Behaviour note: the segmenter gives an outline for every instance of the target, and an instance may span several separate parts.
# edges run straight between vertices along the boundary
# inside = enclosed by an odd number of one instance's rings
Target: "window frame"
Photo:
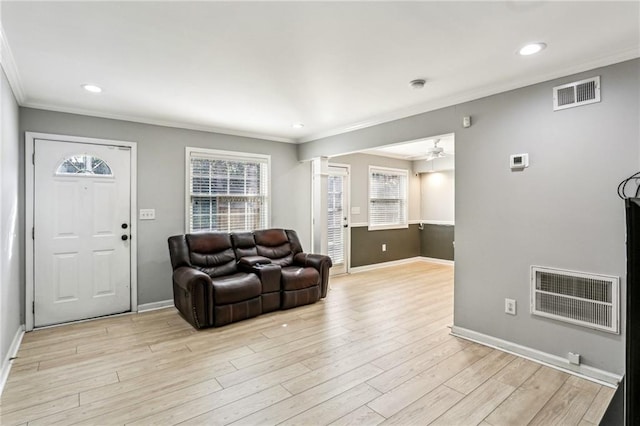
[[[185,234],[203,232],[230,232],[226,230],[197,230],[193,231],[190,229],[191,221],[191,201],[192,197],[191,192],[191,157],[215,160],[244,161],[266,163],[267,167],[266,178],[267,178],[266,191],[264,195],[266,199],[265,203],[267,210],[265,228],[271,227],[271,169],[271,155],[232,151],[206,148],[188,147],[185,147],[185,205],[184,203],[185,220],[184,224]]]
[[[69,176],[77,177],[88,176],[94,178],[114,178],[115,176],[113,170],[109,164],[104,160],[98,156],[91,154],[85,153],[80,154],[74,154],[66,157],[60,162],[58,164],[54,173],[55,176],[60,177],[71,177]],[[110,173],[95,173],[93,168],[90,170],[86,169],[81,172],[79,168],[77,172],[66,172],[60,170],[64,164],[77,157],[84,157],[86,163],[86,158],[88,157],[99,160],[107,169]]]
[[[406,169],[401,169],[370,165],[369,164],[368,173],[368,193],[367,197],[368,217],[368,231],[395,229],[405,229],[409,227],[409,220],[408,216],[409,210],[409,171]],[[380,172],[388,174],[395,174],[404,177],[405,182],[403,198],[398,199],[400,200],[404,200],[404,222],[381,224],[373,224],[372,217],[372,175],[376,172]]]

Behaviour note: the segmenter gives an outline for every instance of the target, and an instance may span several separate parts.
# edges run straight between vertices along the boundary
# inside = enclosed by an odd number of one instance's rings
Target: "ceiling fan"
[[[426,161],[430,161],[439,158],[445,157],[444,149],[443,148],[438,146],[440,139],[435,139],[434,142],[434,146],[430,148],[427,149],[427,154]]]

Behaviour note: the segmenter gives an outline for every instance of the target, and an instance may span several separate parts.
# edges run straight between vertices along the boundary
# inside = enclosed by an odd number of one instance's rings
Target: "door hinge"
[[[32,153],[32,164],[35,165],[35,153]]]
[[[33,301],[32,304],[32,313],[35,314],[35,301]]]
[[[35,240],[35,230],[33,226],[32,229],[32,239]]]

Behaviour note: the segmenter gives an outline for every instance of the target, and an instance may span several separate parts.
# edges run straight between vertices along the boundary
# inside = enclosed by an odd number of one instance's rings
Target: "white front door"
[[[328,247],[328,254],[332,260],[333,266],[331,269],[331,275],[339,274],[347,272],[348,241],[349,226],[348,217],[348,168],[336,166],[329,166],[328,171],[328,195],[327,199],[328,211],[327,219],[328,227],[327,231]]]
[[[34,149],[35,156],[34,197],[34,323],[36,327],[123,312],[131,310],[131,268],[130,231],[131,227],[130,206],[131,153],[129,147],[123,147],[36,139]]]

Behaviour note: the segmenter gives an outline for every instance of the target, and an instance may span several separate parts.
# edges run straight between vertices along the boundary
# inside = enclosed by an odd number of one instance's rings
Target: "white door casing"
[[[137,306],[136,270],[135,173],[136,147],[134,143],[27,133],[25,139],[27,156],[31,150],[35,155],[35,165],[25,159],[27,172],[26,187],[27,193],[26,226],[33,225],[35,239],[31,239],[31,232],[26,232],[27,262],[27,287],[26,291],[27,311],[27,330],[41,326],[136,310]],[[100,166],[97,174],[86,173],[65,173],[59,168],[65,160],[74,156],[73,164],[91,163],[85,156],[102,159],[110,170]],[[67,170],[76,167],[67,162]],[[92,166],[100,164],[96,159]]]
[[[34,257],[35,263],[35,326],[49,325],[122,312],[130,310],[130,244],[129,240],[130,214],[130,148],[43,140],[35,140],[35,170],[34,227],[36,232]],[[92,165],[94,165],[105,174],[93,174]]]
[[[350,233],[349,220],[349,166],[328,165],[328,178],[327,203],[328,207],[327,224],[327,237],[328,255],[332,258],[333,266],[331,269],[331,275],[341,274],[348,272],[350,250],[349,237]]]

